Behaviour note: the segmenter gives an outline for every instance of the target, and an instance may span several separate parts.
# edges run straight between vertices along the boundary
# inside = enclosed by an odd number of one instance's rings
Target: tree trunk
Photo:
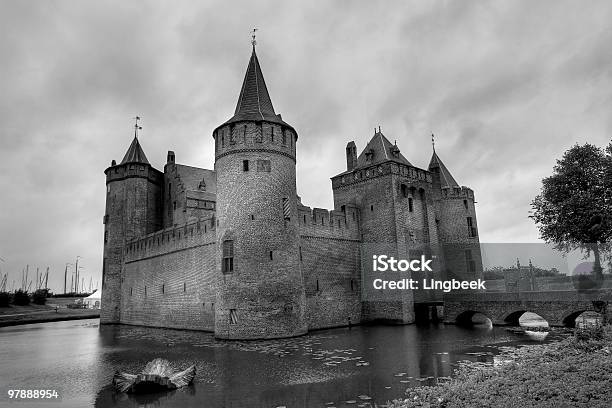
[[[601,264],[600,253],[600,251],[597,242],[593,247],[594,256],[595,260],[594,261],[593,272],[597,280],[603,280],[603,272]]]

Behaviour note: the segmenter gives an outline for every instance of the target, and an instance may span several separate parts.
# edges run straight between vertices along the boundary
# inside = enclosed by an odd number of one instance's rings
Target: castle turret
[[[428,168],[432,175],[437,210],[438,232],[440,242],[444,249],[445,269],[448,278],[471,279],[482,275],[482,263],[476,218],[474,191],[468,187],[460,186],[439,157],[434,149]]]
[[[221,282],[215,306],[215,335],[220,338],[233,339],[278,338],[300,335],[307,331],[305,316],[305,291],[299,259],[300,246],[297,215],[296,172],[296,131],[275,112],[263,76],[254,47],[242,86],[234,116],[214,130],[215,148],[215,168],[217,176],[217,208],[218,270]]]
[[[100,323],[119,323],[121,314],[121,297],[122,267],[125,242],[157,230],[161,227],[161,198],[160,193],[164,175],[150,165],[136,135],[120,164],[113,160],[110,167],[105,170],[106,178],[106,209],[104,217],[104,244],[101,310]]]

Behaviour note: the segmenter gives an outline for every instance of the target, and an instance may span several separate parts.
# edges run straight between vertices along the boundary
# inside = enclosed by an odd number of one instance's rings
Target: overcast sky
[[[306,206],[332,208],[331,177],[345,169],[344,147],[353,139],[361,152],[377,125],[414,165],[426,168],[431,155],[430,133],[436,133],[436,150],[459,183],[475,189],[481,242],[538,242],[537,230],[528,216],[531,200],[539,191],[542,178],[550,174],[556,159],[574,143],[606,144],[612,134],[612,2],[606,1],[312,1],[234,2],[174,1],[15,1],[0,1],[0,258],[0,267],[18,287],[22,268],[29,263],[31,272],[50,265],[52,289],[63,287],[63,267],[80,255],[85,281],[101,279],[105,170],[113,159],[120,161],[131,141],[134,115],[142,116],[141,143],[152,165],[162,170],[167,150],[175,150],[178,163],[213,169],[213,129],[232,115],[251,51],[250,29],[258,27],[257,52],[275,108],[298,132],[298,192]]]

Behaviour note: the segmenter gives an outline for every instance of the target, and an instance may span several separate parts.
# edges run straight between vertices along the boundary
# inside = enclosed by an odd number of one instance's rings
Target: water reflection
[[[531,342],[530,338],[509,332],[502,328],[485,325],[468,328],[446,325],[416,326],[364,326],[321,331],[297,338],[271,341],[237,342],[218,341],[209,333],[122,326],[106,326],[100,327],[93,321],[61,322],[0,329],[0,357],[4,363],[0,369],[0,379],[3,384],[24,388],[59,387],[63,400],[56,406],[139,407],[203,406],[210,407],[274,407],[279,406],[302,407],[348,406],[347,402],[383,404],[389,400],[403,396],[407,387],[434,383],[440,378],[449,378],[460,361],[467,360],[491,363],[500,346]],[[117,395],[110,385],[114,371],[139,372],[148,361],[157,357],[163,357],[173,362],[177,369],[195,363],[197,371],[194,385],[174,392],[144,396]]]

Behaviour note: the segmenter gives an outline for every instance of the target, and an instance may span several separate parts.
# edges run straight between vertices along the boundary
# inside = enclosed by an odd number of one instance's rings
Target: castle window
[[[133,288],[130,288],[130,296],[134,295],[133,294]]]
[[[233,272],[233,268],[234,246],[233,240],[227,240],[223,242],[222,247],[223,256],[222,265],[222,273],[229,273]]]
[[[271,161],[269,160],[257,160],[257,171],[260,172],[270,172],[271,170]]]
[[[316,290],[318,293],[320,289],[319,286],[319,281],[317,278],[316,283]]]
[[[412,198],[408,198],[408,204],[409,212],[413,212],[413,200]]]
[[[306,215],[303,216],[304,224],[306,224]]]
[[[238,322],[237,314],[236,309],[230,309],[230,314],[229,318],[230,320],[230,324],[237,324]]]
[[[274,128],[272,125],[271,130],[271,142],[274,143]]]
[[[282,200],[283,208],[283,216],[286,221],[290,220],[291,212],[289,199],[286,197],[285,196]]]
[[[249,161],[247,160],[243,160],[243,171],[245,172],[249,171]]]
[[[467,268],[468,273],[469,272],[475,272],[476,270],[476,265],[474,259],[473,259],[471,250],[465,250],[465,256]]]
[[[105,231],[104,234],[104,243],[107,243],[108,241],[108,231]]]
[[[253,214],[251,214],[251,220],[254,220],[255,219]]]
[[[371,210],[373,213],[374,209],[374,207],[372,204],[371,206]]]
[[[269,251],[269,256],[270,260],[273,260],[273,251]]]
[[[162,284],[161,291],[162,294],[166,293],[165,292],[165,284]]]
[[[186,282],[184,282],[183,288],[183,292],[186,292]]]
[[[282,145],[285,146],[287,145],[287,138],[286,133],[284,130],[282,133]]]
[[[107,194],[111,193],[110,192],[110,184],[107,184]]]
[[[473,225],[473,221],[472,217],[467,217],[468,235],[470,237],[476,237],[477,235],[477,231],[475,227]]]
[[[404,184],[402,184],[401,187],[401,193],[404,198],[408,197],[408,187]]]
[[[302,249],[300,245],[299,250],[299,256],[301,262],[303,260],[302,253]]]
[[[351,278],[350,283],[351,291],[354,291],[354,280],[352,279]]]
[[[173,203],[173,209],[176,210],[177,208],[177,203],[175,200]]]
[[[468,201],[464,199],[463,202],[465,209],[468,209]]]
[[[144,295],[147,296],[147,288],[148,287],[144,286]]]

